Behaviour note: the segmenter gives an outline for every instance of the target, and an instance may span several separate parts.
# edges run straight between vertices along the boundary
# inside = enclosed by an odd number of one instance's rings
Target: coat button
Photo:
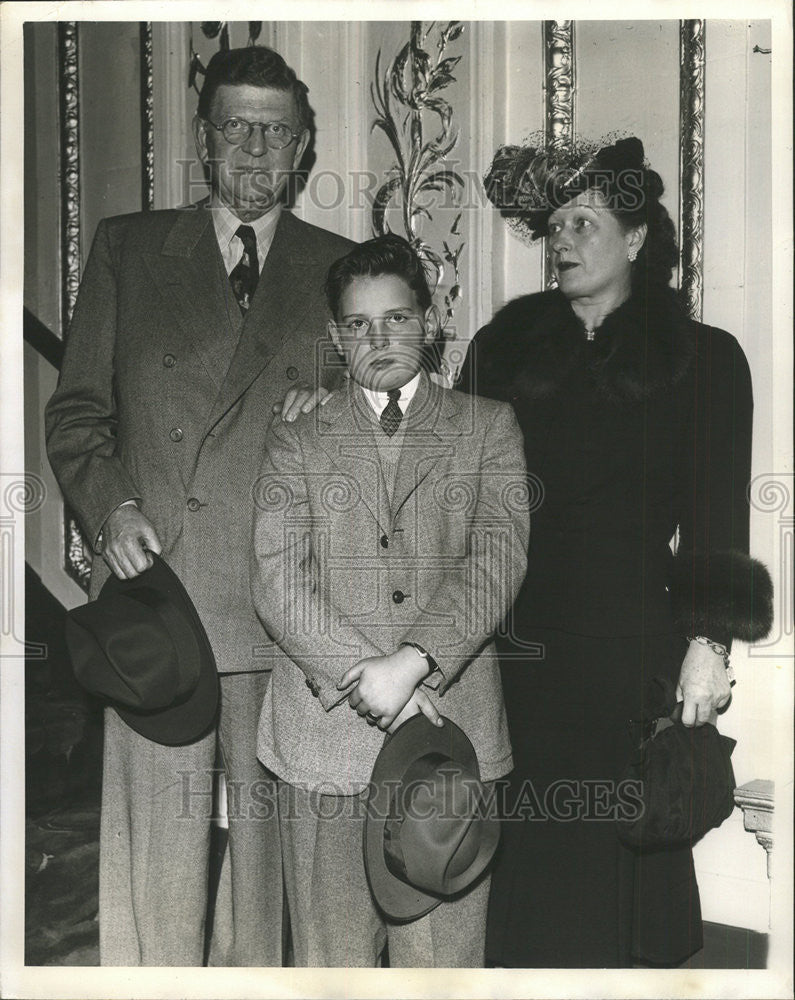
[[[380,544],[382,548],[388,548],[389,542],[388,538],[386,534],[382,534],[380,538]]]
[[[405,596],[403,592],[399,590],[395,590],[392,595],[393,602],[397,604],[401,604],[404,600]]]
[[[199,510],[201,506],[200,501],[194,497],[190,497],[187,502],[187,507],[191,512],[195,512]]]
[[[289,366],[286,371],[287,378],[290,380],[296,380],[299,375],[298,369],[294,366]]]
[[[170,354],[166,354],[163,358],[163,365],[168,368],[173,368],[176,364],[176,359],[174,355]]]
[[[183,432],[181,428],[174,428],[170,431],[169,436],[172,442],[180,442],[183,438]]]

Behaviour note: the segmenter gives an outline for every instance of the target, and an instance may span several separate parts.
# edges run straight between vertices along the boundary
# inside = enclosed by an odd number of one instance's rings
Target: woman
[[[731,689],[725,661],[732,638],[756,641],[770,628],[770,578],[748,554],[752,397],[749,371],[743,352],[731,334],[690,320],[669,283],[678,258],[673,223],[659,200],[664,188],[659,175],[645,165],[642,142],[631,137],[604,147],[584,144],[565,150],[507,146],[499,151],[486,181],[488,194],[514,228],[535,238],[545,236],[557,289],[510,301],[476,336],[460,379],[464,388],[513,403],[524,433],[528,470],[540,486],[541,502],[532,520],[529,571],[500,655],[515,765],[490,900],[488,961],[506,967],[593,967],[680,963],[702,946],[699,902],[690,849],[636,855],[618,843],[613,822],[616,783],[638,739],[629,722],[672,710],[652,698],[657,677],[683,702],[684,724],[701,726],[729,703]],[[676,558],[669,544],[678,535]]]

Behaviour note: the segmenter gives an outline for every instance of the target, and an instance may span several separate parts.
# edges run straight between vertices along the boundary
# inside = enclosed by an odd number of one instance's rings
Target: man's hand
[[[337,684],[338,689],[343,689],[356,682],[355,686],[348,696],[349,705],[381,729],[388,729],[407,705],[418,686],[430,672],[428,661],[412,646],[401,646],[397,651],[389,655],[365,658],[346,672]]]
[[[133,579],[153,564],[151,552],[160,554],[162,547],[156,531],[150,522],[134,504],[117,507],[107,519],[103,527],[103,547],[102,556],[114,574],[121,579]]]
[[[731,688],[722,657],[709,647],[694,640],[690,644],[682,665],[676,691],[677,700],[683,700],[682,723],[687,727],[700,726],[707,722],[716,724],[718,711],[729,703],[731,696]]]
[[[332,394],[323,387],[316,388],[306,385],[289,389],[282,403],[275,403],[272,409],[274,414],[281,414],[282,421],[293,422],[302,413],[310,413],[317,405],[324,406]]]
[[[433,725],[438,726],[443,725],[443,720],[430,698],[422,688],[417,688],[407,703],[388,728],[387,732],[392,733],[404,722],[409,718],[420,713],[424,714]]]

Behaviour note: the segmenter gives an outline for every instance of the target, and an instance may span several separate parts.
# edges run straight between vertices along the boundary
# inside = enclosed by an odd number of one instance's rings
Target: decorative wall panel
[[[705,36],[706,26],[704,20],[682,20],[680,27],[680,243],[680,286],[684,293],[690,315],[699,322],[702,317],[703,299],[704,133],[705,99]]]
[[[61,22],[58,31],[60,71],[60,96],[61,244],[62,299],[61,304],[61,336],[65,337],[76,300],[81,274],[80,212],[80,127],[79,104],[79,57],[78,26],[76,22]],[[90,573],[90,564],[85,557],[83,539],[74,517],[66,507],[64,513],[64,567],[68,575],[87,590]]]
[[[140,79],[141,83],[140,100],[141,122],[141,197],[143,210],[151,210],[154,206],[154,98],[153,69],[153,39],[151,22],[142,22],[140,30]]]
[[[571,144],[575,133],[575,76],[574,21],[544,21],[543,28],[545,83],[545,135],[548,142],[557,147],[564,147]],[[552,275],[548,257],[544,256],[544,287],[553,287],[556,283]]]

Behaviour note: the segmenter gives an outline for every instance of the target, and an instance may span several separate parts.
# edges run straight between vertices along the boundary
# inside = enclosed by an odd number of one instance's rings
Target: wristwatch
[[[421,656],[427,660],[429,667],[429,673],[431,673],[437,669],[437,664],[433,657],[419,644],[411,641],[405,641],[398,644],[401,646],[409,646],[414,648]]]

